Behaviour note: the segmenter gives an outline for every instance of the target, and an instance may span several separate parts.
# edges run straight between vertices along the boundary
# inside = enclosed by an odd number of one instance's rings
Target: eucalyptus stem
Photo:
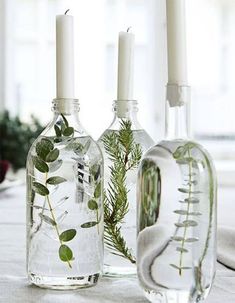
[[[52,218],[55,223],[55,228],[59,241],[62,246],[63,242],[62,240],[61,242],[60,235],[60,234],[57,222],[56,223],[56,218],[54,214],[52,206],[50,200],[49,195],[46,195],[46,199],[48,204],[51,215]],[[71,269],[72,267],[72,266],[69,260],[67,260],[68,265]],[[44,174],[46,175],[46,180],[47,182],[48,174],[48,173]],[[45,184],[46,188],[48,188],[47,183],[46,181]]]
[[[188,200],[187,207],[187,213],[186,218],[185,220],[187,221],[189,217],[190,205],[191,198],[192,186],[192,164],[190,160],[189,162],[189,182],[188,180],[189,188]],[[182,244],[181,245],[180,257],[179,270],[179,275],[182,275],[182,269],[183,259],[183,255],[185,243],[187,231],[187,226],[184,227],[184,228]],[[189,160],[191,156],[190,149],[188,149],[188,154]]]

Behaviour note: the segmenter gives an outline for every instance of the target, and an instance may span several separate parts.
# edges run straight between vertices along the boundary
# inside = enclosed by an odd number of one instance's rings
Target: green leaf
[[[59,176],[52,176],[54,177],[49,177],[51,178],[47,179],[46,183],[50,184],[51,185],[55,185],[68,181],[64,178]]]
[[[192,220],[186,220],[182,222],[184,223],[183,224],[187,227],[193,227],[198,225],[198,223],[196,221]]]
[[[175,241],[179,242],[184,240],[184,238],[179,236],[173,236],[171,239]]]
[[[34,191],[40,195],[45,196],[47,196],[49,194],[49,190],[43,185],[42,184],[37,182],[33,182],[33,186],[32,186]]]
[[[42,219],[42,220],[51,225],[54,226],[56,225],[56,222],[48,216],[41,213],[39,213],[39,215]]]
[[[96,201],[91,199],[91,200],[88,201],[88,208],[91,210],[97,210],[98,209],[98,205]]]
[[[95,198],[99,198],[101,195],[101,182],[99,182],[96,187],[94,192],[94,196]]]
[[[72,127],[68,127],[64,129],[63,134],[65,136],[71,136],[74,132],[74,128]]]
[[[92,222],[87,222],[81,225],[82,228],[90,228],[98,224],[98,222],[94,221],[90,221]]]
[[[53,150],[54,146],[52,142],[48,139],[44,138],[39,142],[37,142],[36,147],[36,152],[39,157],[43,160],[45,160],[46,157],[51,150]]]
[[[60,236],[60,240],[64,242],[67,242],[72,240],[76,235],[76,230],[74,229],[70,229],[68,230],[67,230],[61,233]]]
[[[65,262],[69,261],[73,259],[73,254],[71,249],[66,245],[62,244],[59,249],[59,256],[62,261]]]
[[[187,270],[192,268],[190,267],[180,267],[174,264],[171,264],[169,265],[178,270]]]
[[[61,137],[61,130],[58,125],[54,125],[54,129],[57,137]]]
[[[59,143],[63,141],[63,139],[59,137],[55,137],[57,138],[54,138],[54,142],[57,143]]]
[[[187,238],[186,237],[185,242],[191,243],[199,241],[198,240],[198,238]]]
[[[189,251],[186,249],[181,247],[177,247],[176,250],[177,251],[182,253],[186,253]]]
[[[56,147],[54,150],[50,151],[48,155],[46,157],[46,162],[51,162],[55,161],[58,157],[59,155],[59,151]]]
[[[65,126],[68,127],[69,125],[69,124],[66,118],[63,114],[60,115],[62,116]]]
[[[34,156],[32,159],[35,166],[37,170],[38,170],[43,173],[47,173],[49,171],[49,167],[48,166],[43,160],[38,157]]]
[[[174,213],[181,215],[187,215],[188,213],[188,211],[184,210],[175,210]]]

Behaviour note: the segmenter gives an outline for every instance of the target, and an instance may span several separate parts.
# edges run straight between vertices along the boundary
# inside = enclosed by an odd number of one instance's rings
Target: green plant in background
[[[11,164],[14,170],[16,170],[25,167],[27,155],[29,149],[35,139],[37,138],[44,128],[34,116],[31,117],[31,122],[29,123],[22,122],[18,116],[12,118],[7,110],[4,113],[0,115],[0,158],[3,160],[8,160]]]
[[[142,150],[139,144],[135,144],[133,133],[131,128],[132,124],[129,120],[122,120],[119,131],[105,135],[103,139],[104,148],[112,163],[110,167],[110,182],[108,183],[108,187],[104,194],[104,215],[105,235],[104,237],[106,246],[108,247],[111,253],[127,259],[132,263],[136,263],[135,258],[128,247],[126,242],[121,233],[121,227],[123,222],[124,224],[125,217],[129,210],[128,191],[126,184],[127,171],[137,167],[142,156]]]

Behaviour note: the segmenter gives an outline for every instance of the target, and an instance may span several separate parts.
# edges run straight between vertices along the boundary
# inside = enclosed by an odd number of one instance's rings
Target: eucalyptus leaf
[[[174,213],[181,215],[186,215],[189,213],[185,210],[175,210]]]
[[[57,138],[54,138],[54,142],[57,143],[59,143],[63,141],[63,139],[59,137],[55,137]]]
[[[178,270],[187,270],[192,268],[190,267],[185,267],[187,266],[181,267],[180,267],[174,264],[171,264],[169,265]]]
[[[84,228],[90,228],[98,224],[98,222],[94,221],[90,221],[92,222],[87,222],[82,224],[81,227]]]
[[[36,152],[39,157],[43,160],[47,159],[46,158],[46,157],[51,150],[53,150],[54,146],[52,142],[48,139],[46,138],[42,138],[41,141],[37,142],[36,147]]]
[[[197,204],[200,202],[198,198],[192,197],[190,198],[183,199],[185,200],[180,202],[184,203]]]
[[[91,200],[88,201],[88,208],[91,210],[97,210],[98,209],[98,205],[96,201],[91,199]]]
[[[73,253],[71,249],[66,245],[62,244],[59,249],[59,256],[62,261],[65,262],[69,261],[73,259]]]
[[[64,137],[65,136],[69,136],[73,135],[74,131],[74,128],[72,127],[66,127],[63,132]]]
[[[186,237],[185,242],[191,243],[199,241],[198,240],[198,238],[187,238]]]
[[[49,167],[48,166],[43,160],[36,156],[35,155],[32,159],[35,167],[36,167],[36,169],[43,173],[47,173],[49,171]]]
[[[186,253],[189,251],[186,249],[181,247],[177,247],[176,250],[177,251],[182,253]]]
[[[94,192],[94,196],[95,198],[99,198],[101,195],[101,182],[99,182],[96,187]]]
[[[183,221],[183,223],[185,226],[186,227],[193,227],[198,225],[198,223],[196,221],[192,220],[187,220]]]
[[[59,154],[59,150],[56,148],[51,151],[49,153],[46,157],[46,162],[53,162],[58,158]]]
[[[66,127],[70,126],[69,125],[69,124],[66,118],[62,113],[61,116],[63,120]]]
[[[38,182],[33,182],[33,186],[32,186],[34,191],[40,195],[45,196],[49,195],[49,190],[42,184]]]
[[[54,226],[56,226],[56,222],[51,218],[48,216],[41,213],[39,213],[39,215],[42,219],[44,221],[48,224]]]
[[[57,185],[59,184],[68,181],[64,178],[59,176],[52,176],[54,177],[49,177],[51,178],[47,179],[46,183],[52,185]]]
[[[200,192],[202,191],[191,191],[190,189],[182,188],[178,188],[178,191],[182,193],[198,194],[202,193]]]
[[[58,125],[55,124],[54,127],[55,132],[57,137],[61,137],[62,133],[61,135],[61,130]]]
[[[67,242],[72,240],[76,235],[76,230],[74,229],[70,229],[68,230],[67,230],[61,233],[60,236],[60,240],[64,242]]]
[[[184,238],[179,236],[175,236],[171,238],[171,239],[175,241],[180,242],[184,240]]]

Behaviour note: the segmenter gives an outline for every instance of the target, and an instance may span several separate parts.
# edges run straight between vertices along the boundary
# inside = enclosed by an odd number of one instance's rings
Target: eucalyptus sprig
[[[129,210],[128,191],[126,180],[127,172],[132,169],[137,167],[142,156],[142,150],[140,144],[135,143],[132,128],[131,130],[132,124],[130,120],[122,120],[120,124],[120,130],[116,132],[116,131],[106,134],[102,140],[106,152],[112,164],[110,167],[110,180],[108,183],[108,187],[104,193],[104,215],[105,235],[104,237],[106,246],[108,247],[111,253],[127,259],[132,263],[136,263],[135,258],[132,254],[131,249],[128,248],[126,241],[122,235],[121,231],[122,223],[124,223],[125,217]]]
[[[62,141],[63,139],[63,137],[69,137],[74,135],[74,128],[70,126],[66,118],[63,114],[60,114],[62,118],[63,119],[59,121],[54,125],[55,135],[56,133],[56,138],[54,139],[55,143],[58,143]]]
[[[35,168],[40,172],[45,174],[45,182],[43,183],[37,181],[33,181],[32,186],[32,190],[37,194],[45,197],[49,208],[50,216],[44,214],[45,207],[42,207],[41,213],[39,213],[40,218],[46,223],[53,226],[57,234],[60,245],[58,253],[61,260],[68,263],[69,267],[72,267],[70,261],[73,260],[73,253],[69,246],[64,243],[70,241],[76,236],[76,230],[72,229],[66,230],[60,233],[58,224],[54,212],[51,200],[50,199],[50,191],[49,186],[56,186],[68,180],[60,176],[53,176],[48,178],[49,168],[50,164],[54,162],[58,159],[59,155],[59,151],[54,145],[51,140],[46,138],[42,138],[39,142],[36,143],[36,155],[32,158]]]

